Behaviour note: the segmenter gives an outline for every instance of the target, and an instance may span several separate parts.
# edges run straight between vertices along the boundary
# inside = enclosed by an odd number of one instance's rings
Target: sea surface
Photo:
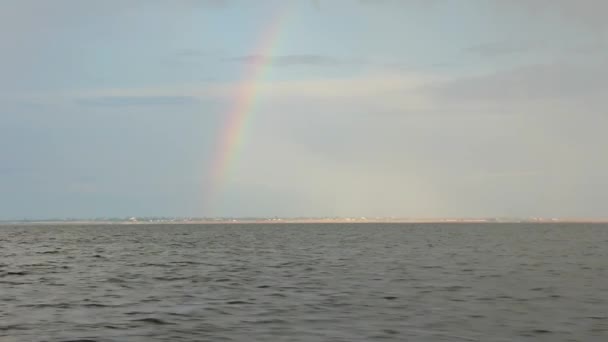
[[[299,341],[559,341],[608,342],[608,225],[590,224],[254,224],[250,225],[166,225],[0,226],[0,341]]]

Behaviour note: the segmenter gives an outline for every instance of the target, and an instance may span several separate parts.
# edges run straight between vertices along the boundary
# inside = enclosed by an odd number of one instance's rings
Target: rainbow
[[[216,145],[212,167],[205,191],[205,207],[209,206],[209,202],[219,194],[222,185],[226,182],[243,142],[243,136],[249,119],[255,108],[260,83],[265,77],[265,72],[270,69],[272,62],[272,55],[277,47],[280,34],[282,30],[286,14],[281,8],[274,16],[272,22],[261,35],[255,50],[256,54],[250,56],[243,80],[237,89],[233,105],[224,116],[225,120],[218,139]]]

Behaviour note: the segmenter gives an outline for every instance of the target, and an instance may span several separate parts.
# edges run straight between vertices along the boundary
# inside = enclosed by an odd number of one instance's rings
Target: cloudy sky
[[[84,1],[0,0],[0,219],[164,215],[189,216],[391,216],[410,217],[489,216],[608,217],[608,39],[607,2],[603,0],[265,0],[125,0]],[[212,176],[219,146],[232,109],[243,97],[243,89],[253,89],[255,96],[231,163],[220,178]],[[261,44],[271,31],[277,35],[268,45]],[[248,71],[265,63],[255,77]]]

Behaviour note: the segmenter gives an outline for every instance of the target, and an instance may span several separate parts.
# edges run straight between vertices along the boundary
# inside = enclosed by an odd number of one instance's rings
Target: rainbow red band
[[[205,196],[205,210],[209,209],[210,201],[221,195],[221,186],[227,182],[241,146],[244,142],[243,136],[248,121],[255,109],[258,92],[257,86],[264,78],[264,72],[272,65],[272,54],[276,47],[285,17],[285,12],[281,8],[269,27],[263,33],[256,49],[258,53],[249,62],[242,82],[236,92],[233,105],[225,115],[225,120],[217,143],[211,172],[206,183]]]

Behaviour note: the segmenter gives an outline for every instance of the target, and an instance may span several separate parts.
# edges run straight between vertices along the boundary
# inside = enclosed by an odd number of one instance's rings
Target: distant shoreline
[[[215,220],[211,219],[205,220],[115,220],[64,220],[16,221],[0,221],[0,226],[7,225],[215,225],[238,224],[349,224],[378,224],[382,223],[393,224],[510,224],[518,223],[535,224],[577,223],[582,224],[608,224],[608,219],[535,219],[519,220],[471,219],[331,219],[326,219],[219,219]]]

